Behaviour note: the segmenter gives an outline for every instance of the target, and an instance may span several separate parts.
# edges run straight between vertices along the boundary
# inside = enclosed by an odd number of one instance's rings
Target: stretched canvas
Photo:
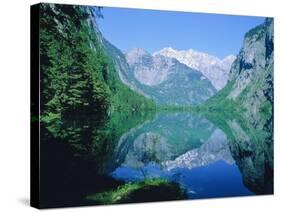
[[[273,18],[136,9],[54,4],[41,3],[31,6],[31,205],[38,208],[45,208],[177,200],[190,200],[195,199],[273,194],[273,115],[274,25]]]

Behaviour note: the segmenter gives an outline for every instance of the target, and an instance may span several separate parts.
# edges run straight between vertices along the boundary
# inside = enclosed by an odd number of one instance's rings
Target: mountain
[[[266,19],[264,23],[247,32],[245,36],[243,46],[234,63],[230,73],[230,82],[233,82],[231,91],[228,95],[228,98],[234,100],[241,100],[246,109],[248,108],[255,113],[259,112],[265,104],[273,105],[273,69],[274,63],[273,59],[274,55],[273,45],[274,41],[273,32],[273,19]]]
[[[238,55],[231,68],[229,81],[227,85],[213,97],[208,100],[207,104],[211,105],[214,107],[223,107],[225,110],[228,106],[236,104],[235,108],[231,107],[233,111],[238,108],[242,108],[246,111],[245,114],[247,120],[253,124],[261,127],[269,127],[270,131],[272,130],[273,110],[273,80],[274,52],[273,19],[267,18],[264,23],[252,29],[245,34],[243,45]],[[268,126],[264,126],[265,122]]]
[[[235,55],[230,55],[224,58],[225,59],[220,59],[214,56],[210,55],[206,53],[196,51],[192,49],[186,50],[176,50],[170,47],[168,47],[154,53],[153,56],[160,55],[176,59],[180,62],[194,69],[198,70],[205,76],[210,80],[214,87],[218,90],[222,89],[226,84],[229,77],[229,72],[232,64],[235,59]]]
[[[159,55],[153,56],[144,50],[142,49],[136,48],[126,54],[126,60],[130,67],[130,69],[124,69],[125,73],[122,75],[129,77],[128,82],[132,82],[137,89],[154,99],[159,104],[167,104],[180,105],[193,104],[193,105],[202,103],[217,92],[208,79],[198,71],[191,68],[181,63],[175,59]]]
[[[96,20],[99,14],[99,8],[66,5],[50,4],[40,4],[40,32],[40,78],[41,106],[41,119],[52,133],[58,132],[56,123],[68,118],[76,115],[80,116],[84,115],[97,117],[106,116],[113,113],[122,111],[123,114],[127,114],[145,109],[150,110],[155,108],[155,103],[151,100],[136,92],[123,83],[111,57],[105,49],[104,38],[97,25]]]
[[[243,181],[248,188],[258,194],[271,193],[273,192],[273,119],[274,100],[273,95],[274,61],[274,23],[272,18],[266,18],[264,23],[252,29],[245,34],[243,45],[238,55],[231,68],[229,81],[225,87],[207,101],[206,104],[214,112],[210,115],[217,116],[211,121],[215,120],[227,133],[232,154],[243,176]],[[214,114],[217,110],[221,116],[225,114],[228,116],[224,125],[222,121],[216,121],[219,116]],[[234,117],[230,114],[236,111]]]
[[[110,57],[115,69],[118,74],[119,77],[122,82],[133,90],[142,95],[150,99],[152,98],[146,94],[141,90],[139,89],[140,85],[140,84],[135,78],[132,71],[131,72],[131,68],[127,62],[126,58],[122,51],[120,50],[104,38],[102,42],[105,50]]]
[[[145,85],[152,86],[158,85],[159,84],[166,80],[171,71],[170,68],[174,65],[174,61],[169,58],[159,56],[153,57],[147,52],[144,49],[136,48],[126,54],[126,58],[128,63],[132,68],[133,69],[135,78],[140,82]]]

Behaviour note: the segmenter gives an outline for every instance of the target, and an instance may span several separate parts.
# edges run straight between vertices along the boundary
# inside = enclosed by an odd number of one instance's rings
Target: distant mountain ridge
[[[200,72],[181,63],[176,59],[159,55],[153,56],[143,49],[135,48],[126,54],[126,60],[130,67],[130,69],[124,69],[125,75],[131,79],[125,81],[131,81],[141,91],[155,100],[158,104],[181,105],[194,105],[202,103],[215,94],[216,90],[208,79]]]
[[[228,80],[229,76],[229,72],[232,64],[236,57],[233,55],[226,56],[224,59],[220,59],[212,55],[202,52],[196,51],[192,49],[184,50],[178,50],[168,47],[169,48],[164,48],[152,54],[155,56],[158,55],[177,59],[180,62],[194,69],[198,70],[205,76],[210,80],[214,87],[218,90],[222,89],[226,84]]]

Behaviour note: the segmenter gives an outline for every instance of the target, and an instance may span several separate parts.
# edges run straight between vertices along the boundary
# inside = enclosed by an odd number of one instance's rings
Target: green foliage
[[[97,53],[99,49],[94,35],[89,32],[89,28],[86,24],[86,12],[81,8],[76,8],[69,6],[53,5],[53,6],[42,4],[40,14],[40,43],[41,75],[42,87],[41,89],[43,116],[47,116],[49,112],[59,114],[63,117],[68,116],[72,113],[82,112],[87,113],[103,108],[107,109],[109,102],[108,89],[105,83],[98,83],[102,81],[102,71],[105,65],[103,62],[103,55]],[[96,48],[95,52],[89,44],[91,42]]]
[[[55,117],[62,120],[66,118],[78,115],[90,115],[97,114],[97,116],[111,114],[116,111],[123,112],[127,114],[138,111],[155,108],[154,102],[131,90],[121,82],[111,60],[105,53],[96,28],[89,22],[96,17],[101,17],[100,8],[91,8],[67,5],[45,4],[41,4],[40,17],[40,58],[41,66],[40,77],[41,83],[41,120],[48,125]]]
[[[259,109],[259,111],[262,115],[264,118],[272,117],[273,114],[271,113],[273,112],[272,103],[270,101],[266,101],[262,103]]]
[[[181,189],[178,184],[172,183],[166,180],[162,179],[148,179],[142,182],[132,183],[128,183],[120,186],[115,190],[113,190],[96,194],[87,196],[86,199],[90,201],[93,201],[99,204],[107,204],[124,203],[129,202],[148,201],[164,200],[169,199],[167,200],[176,199],[184,199],[184,193]],[[139,196],[142,196],[142,199],[139,199]]]
[[[67,118],[62,121],[60,117],[57,114],[49,113],[42,118],[43,124],[51,135],[52,139],[57,139],[68,144],[74,155],[80,157],[87,156],[87,158],[92,160],[93,164],[98,164],[98,166],[102,166],[102,161],[108,161],[108,157],[112,156],[112,153],[116,147],[120,138],[124,133],[148,120],[152,120],[154,116],[154,111],[144,111],[139,113],[127,115],[126,113],[114,113],[110,116],[105,116],[97,117],[97,114],[89,115],[78,115]]]
[[[141,95],[133,91],[119,82],[117,82],[116,85],[116,92],[114,92],[114,95],[112,99],[113,101],[112,107],[113,105],[113,111],[121,111],[127,113],[140,112],[146,109],[147,110],[154,110],[156,106],[155,105],[154,101],[152,99],[148,99]]]
[[[80,136],[82,132],[86,130],[91,131],[91,135],[88,139],[92,150],[91,151],[92,153],[96,152],[99,156],[99,162],[103,159],[102,161],[107,161],[106,157],[112,155],[107,153],[113,152],[120,138],[124,133],[148,120],[153,119],[155,113],[147,111],[146,113],[145,111],[140,113],[128,115],[124,113],[123,114],[119,113],[113,113],[112,115],[101,122],[91,126],[87,129],[83,129],[79,132]]]
[[[201,105],[199,111],[212,122],[215,124],[225,132],[230,141],[233,141],[237,140],[231,126],[234,122],[240,126],[242,131],[246,133],[252,141],[259,142],[265,140],[266,135],[263,130],[253,128],[247,117],[249,117],[249,112],[247,106],[251,98],[251,97],[255,96],[257,90],[260,90],[263,83],[261,82],[266,79],[263,72],[257,77],[252,79],[250,83],[246,86],[235,100],[228,98],[228,96],[232,90],[234,83],[234,81],[229,82],[225,87],[214,96],[209,99],[204,105]],[[266,121],[271,115],[272,109],[272,104],[268,101],[261,100],[259,100],[260,107],[258,112],[262,115]]]
[[[235,81],[230,81],[232,82],[228,82],[228,84],[221,90],[215,95],[206,101],[206,103],[202,106],[203,108],[205,107],[209,109],[210,111],[214,110],[225,111],[231,112],[229,111],[235,111],[237,108],[235,102],[227,98],[228,95],[232,89],[234,82]]]

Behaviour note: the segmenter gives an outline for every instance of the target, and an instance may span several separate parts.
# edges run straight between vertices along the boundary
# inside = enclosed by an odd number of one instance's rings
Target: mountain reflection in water
[[[65,205],[79,205],[97,204],[86,199],[87,195],[92,195],[113,190],[126,183],[137,182],[153,178],[162,179],[177,183],[186,192],[186,199],[192,199],[212,197],[223,197],[273,193],[273,145],[271,125],[262,124],[267,122],[257,122],[261,125],[245,125],[246,121],[232,117],[225,118],[215,114],[207,114],[180,112],[160,112],[149,114],[137,114],[133,116],[123,116],[116,114],[108,119],[91,119],[91,117],[74,117],[63,122],[54,122],[47,126],[41,126],[42,139],[41,144],[41,163],[42,201],[45,206],[57,204],[59,206],[63,201]]]
[[[233,122],[228,125],[237,140],[225,133],[213,123],[202,115],[193,113],[158,113],[154,119],[136,128],[132,129],[121,137],[110,161],[115,161],[114,166],[107,170],[107,174],[116,179],[128,182],[132,182],[141,181],[147,178],[163,178],[180,184],[186,191],[189,198],[200,198],[215,197],[238,196],[249,195],[272,192],[272,176],[269,172],[272,165],[266,157],[256,157],[260,154],[270,151],[270,147],[263,145],[261,141],[256,141],[251,139],[251,135],[244,131],[238,122]],[[240,155],[238,159],[236,155]]]

